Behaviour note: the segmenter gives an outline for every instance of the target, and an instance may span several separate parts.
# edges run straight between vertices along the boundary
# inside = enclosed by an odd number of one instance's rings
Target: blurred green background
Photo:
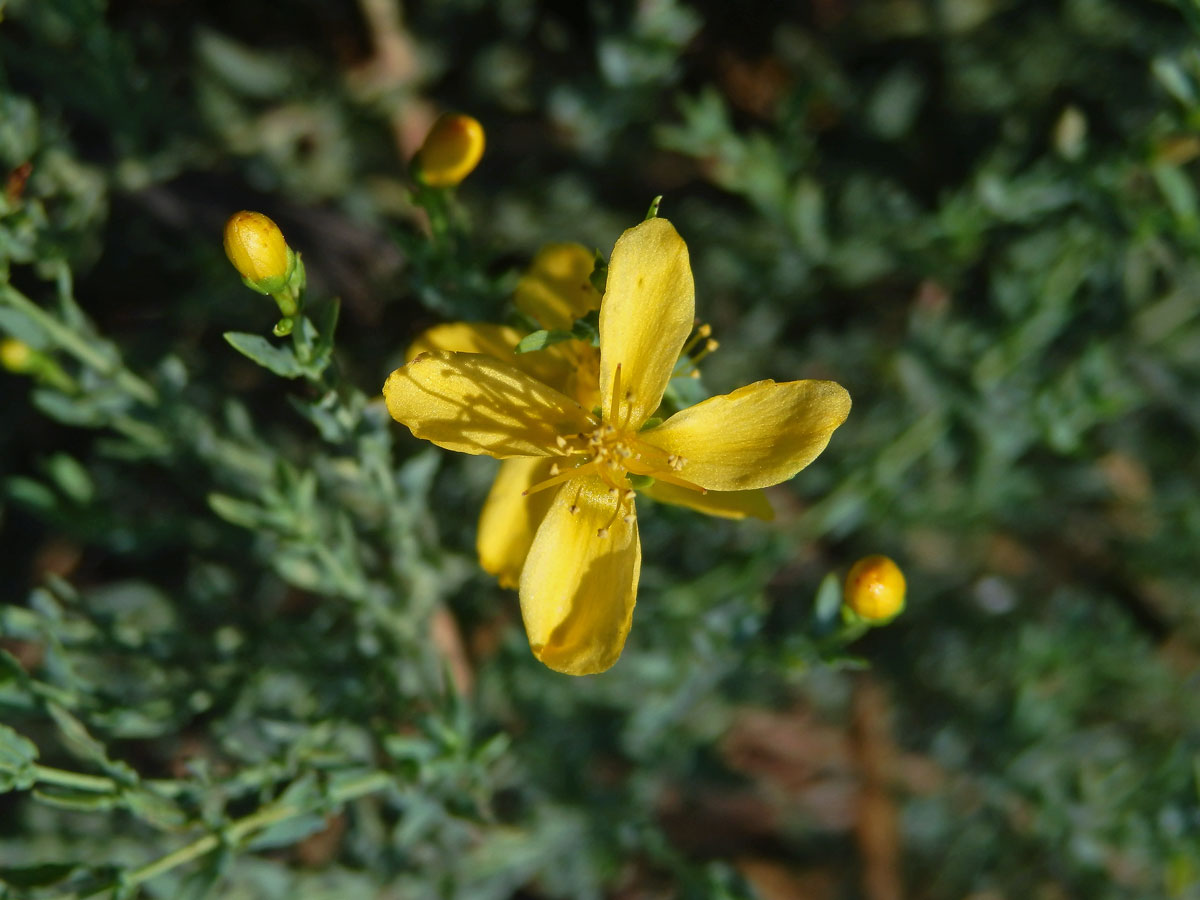
[[[0,372],[0,897],[447,898],[1200,898],[1200,197],[1200,6],[1190,0],[824,0],[797,3],[318,0],[10,0],[0,3],[0,329],[48,355],[71,383]],[[515,599],[477,569],[473,530],[495,463],[432,450],[386,419],[377,390],[417,332],[443,319],[503,319],[516,275],[543,241],[575,240],[606,252],[656,194],[691,249],[699,311],[722,343],[704,369],[715,393],[761,378],[833,378],[851,390],[855,409],[818,462],[773,493],[775,523],[727,523],[656,505],[640,518],[645,560],[635,624],[621,662],[604,676],[572,680],[530,657]],[[220,250],[222,222],[243,207],[271,215],[306,261],[313,309],[342,298],[331,382],[281,379],[234,352],[223,332],[270,333],[274,307],[241,285]],[[453,251],[432,249],[406,188],[406,161],[442,109],[472,113],[488,130],[485,160],[456,193],[471,232]],[[877,551],[894,557],[909,577],[908,610],[840,655],[823,651],[813,605],[821,578]]]

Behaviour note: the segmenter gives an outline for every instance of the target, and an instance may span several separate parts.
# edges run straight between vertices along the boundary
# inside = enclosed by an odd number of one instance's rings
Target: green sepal
[[[298,271],[301,276],[299,280],[303,282],[303,266],[299,264],[299,256],[288,246],[287,251],[287,268],[283,274],[263,279],[256,282],[246,278],[242,278],[243,284],[260,294],[271,296],[281,293],[292,286],[292,282]],[[292,292],[298,294],[299,290]]]

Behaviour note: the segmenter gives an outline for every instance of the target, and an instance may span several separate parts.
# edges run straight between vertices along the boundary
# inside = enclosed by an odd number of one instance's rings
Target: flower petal
[[[547,330],[569,330],[576,319],[600,307],[600,296],[589,280],[595,264],[595,253],[582,245],[573,243],[550,243],[541,248],[518,283],[514,295],[514,302],[518,309],[534,318]]]
[[[767,380],[745,386],[729,394],[714,397],[679,412],[659,426],[640,433],[640,440],[684,459],[677,476],[709,490],[740,490],[766,487],[787,480],[814,460],[827,445],[834,430],[846,420],[851,404],[848,392],[835,382],[810,380],[781,383]]]
[[[572,357],[561,351],[562,345],[554,345],[544,350],[518,354],[513,350],[523,336],[523,332],[508,326],[482,323],[452,322],[433,326],[417,337],[406,352],[406,361],[410,361],[422,353],[436,350],[486,354],[509,364],[564,393],[572,395],[576,367]]]
[[[481,567],[487,572],[497,577],[502,587],[513,588],[518,586],[521,572],[535,535],[554,498],[554,490],[544,490],[527,496],[522,493],[535,484],[551,477],[552,460],[544,458],[515,458],[502,461],[480,516],[476,545]]]
[[[422,354],[389,376],[383,390],[389,413],[417,436],[450,450],[498,457],[558,455],[557,437],[595,428],[594,419],[573,400],[508,364],[485,355],[436,351]]]
[[[626,521],[618,512],[618,500],[598,478],[584,476],[569,481],[558,492],[534,539],[521,578],[519,599],[533,655],[550,668],[567,674],[582,675],[601,672],[613,665],[620,656],[631,622],[640,570],[641,552],[636,520]],[[607,529],[606,537],[598,537],[599,529]]]
[[[607,418],[610,414],[614,390],[619,391],[616,427],[638,428],[657,409],[683,345],[694,325],[694,285],[687,247],[669,221],[654,217],[625,232],[615,245],[609,266],[606,291],[600,311],[602,408]],[[618,365],[620,369],[620,386],[614,386]]]
[[[767,521],[773,520],[774,512],[763,490],[729,491],[711,490],[704,494],[662,481],[656,481],[640,491],[656,501],[685,507],[712,516],[731,519],[741,519],[753,517]]]

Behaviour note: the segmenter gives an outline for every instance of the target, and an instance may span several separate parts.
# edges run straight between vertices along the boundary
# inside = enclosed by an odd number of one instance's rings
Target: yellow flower
[[[258,212],[241,211],[231,215],[224,229],[224,247],[227,257],[241,276],[260,291],[271,294],[281,291],[291,275],[294,265],[294,258],[278,226],[268,217]]]
[[[483,155],[485,144],[485,135],[482,125],[474,118],[463,114],[445,113],[437,119],[413,160],[413,174],[417,180],[431,187],[450,187],[458,185],[475,169]]]
[[[709,491],[751,491],[784,481],[812,462],[849,413],[850,397],[838,384],[822,381],[758,382],[681,411],[660,424],[644,427],[658,406],[694,322],[694,290],[687,247],[668,220],[655,217],[623,233],[613,250],[600,314],[599,413],[511,361],[489,354],[428,349],[390,375],[383,389],[390,413],[417,436],[451,450],[524,461],[525,471],[501,472],[509,498],[522,485],[529,496],[552,492],[520,573],[521,608],[533,654],[553,670],[580,675],[604,671],[618,659],[631,623],[641,559],[631,475],[648,477],[700,505]]]
[[[575,339],[551,345],[543,350],[517,354],[514,349],[523,334],[510,326],[458,322],[435,326],[418,337],[406,352],[407,362],[427,351],[438,350],[486,354],[510,364],[576,400],[584,409],[595,409],[600,403],[598,350],[589,343]],[[481,567],[506,587],[517,588],[528,551],[554,494],[550,492],[523,493],[548,478],[554,461],[542,458],[504,459],[483,508],[477,530],[477,551]],[[573,322],[600,307],[600,296],[590,282],[595,255],[581,244],[555,243],[542,247],[518,283],[514,299],[516,306],[548,330],[568,330]],[[641,490],[656,501],[678,505],[716,516],[735,519],[751,516],[768,520],[774,517],[768,500],[762,490],[699,493],[656,481]]]
[[[847,607],[861,618],[873,623],[885,622],[893,618],[903,610],[905,602],[906,584],[903,573],[894,561],[884,555],[873,555],[858,560],[847,575],[844,590],[844,601]]]

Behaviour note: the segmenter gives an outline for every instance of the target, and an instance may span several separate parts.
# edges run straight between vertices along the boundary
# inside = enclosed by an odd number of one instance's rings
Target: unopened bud
[[[9,371],[16,374],[28,374],[35,369],[37,361],[37,354],[25,342],[9,337],[0,342],[0,366]]]
[[[872,555],[859,560],[852,567],[846,578],[843,597],[845,605],[862,619],[872,623],[886,622],[901,612],[905,604],[906,583],[902,571],[890,558],[880,555]]]
[[[231,216],[226,224],[224,234],[224,247],[227,257],[248,285],[263,293],[274,294],[283,290],[291,276],[295,266],[295,256],[290,250],[279,227],[268,217],[258,212],[240,211]]]
[[[483,155],[485,144],[485,134],[482,125],[473,117],[455,113],[445,113],[437,119],[413,161],[413,175],[421,183],[435,188],[453,187],[462,182],[476,167]]]

